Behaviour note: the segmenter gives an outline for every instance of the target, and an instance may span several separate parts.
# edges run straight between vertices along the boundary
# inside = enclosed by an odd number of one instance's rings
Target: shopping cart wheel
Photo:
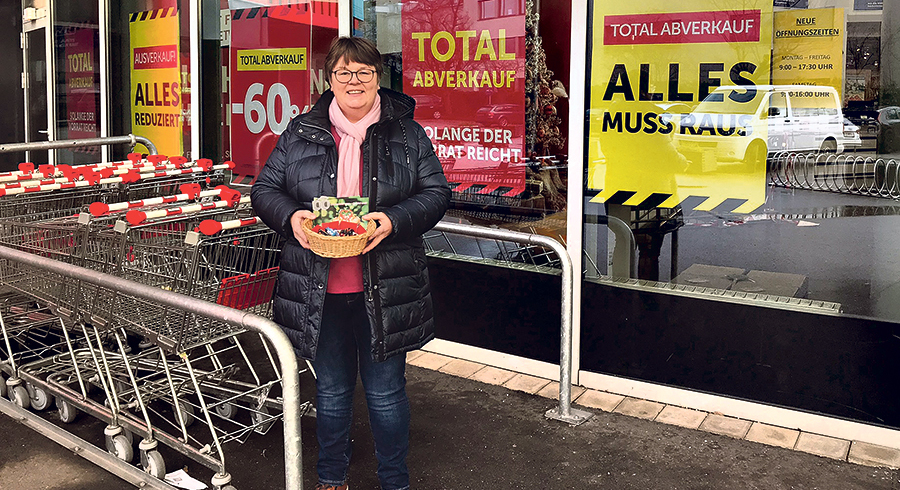
[[[41,387],[37,386],[27,382],[26,387],[30,398],[31,408],[36,411],[42,411],[50,407],[53,402],[53,396]]]
[[[232,478],[229,473],[224,472],[222,473],[217,473],[212,477],[211,482],[214,489],[219,490],[235,490],[237,489],[230,484]]]
[[[145,472],[161,480],[165,478],[166,471],[164,459],[158,450],[152,450],[150,451],[141,451],[141,464]]]
[[[258,410],[251,412],[251,420],[254,427],[254,431],[260,434],[264,434],[267,433],[274,423],[274,419],[269,414],[267,406],[261,406]]]
[[[194,406],[185,401],[179,401],[178,403],[181,409],[185,428],[186,427],[189,427],[194,423],[195,419],[195,411]]]
[[[60,418],[61,422],[66,423],[71,423],[75,421],[78,415],[79,411],[71,403],[60,397],[56,397],[56,404]]]
[[[134,450],[132,445],[124,434],[119,434],[114,436],[106,436],[106,445],[108,452],[123,461],[130,462],[133,458],[134,454]]]
[[[16,404],[20,407],[24,409],[30,409],[30,398],[26,387],[20,384],[10,388],[8,393],[10,400]]]
[[[6,397],[7,395],[8,390],[7,388],[6,377],[2,375],[0,375],[0,397]]]
[[[128,430],[123,430],[122,434],[125,436],[129,444],[130,445],[134,446],[134,433]]]
[[[232,420],[237,412],[237,406],[233,404],[229,403],[223,403],[216,406],[215,409],[216,413],[223,418]]]

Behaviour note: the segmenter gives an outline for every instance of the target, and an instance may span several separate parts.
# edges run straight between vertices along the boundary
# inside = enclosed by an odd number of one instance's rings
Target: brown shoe
[[[344,484],[339,486],[328,485],[320,483],[316,485],[315,490],[349,490],[348,484]]]

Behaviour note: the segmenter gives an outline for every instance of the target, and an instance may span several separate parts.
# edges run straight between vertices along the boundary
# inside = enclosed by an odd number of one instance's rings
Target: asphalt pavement
[[[412,409],[411,450],[408,460],[414,490],[507,489],[543,489],[562,490],[577,488],[654,490],[659,489],[747,489],[900,490],[900,471],[863,466],[800,452],[598,410],[590,410],[595,416],[576,428],[544,417],[544,412],[557,404],[553,400],[409,365],[408,386]],[[0,415],[0,432],[4,433],[0,447],[0,489],[34,489],[107,490],[127,488],[131,485],[5,415]],[[252,437],[247,443],[226,446],[227,467],[234,477],[233,484],[239,490],[284,488],[282,435],[277,426],[265,436]],[[361,387],[356,396],[353,457],[350,472],[350,487],[354,490],[378,490],[373,447]],[[302,419],[304,489],[315,488],[315,418]],[[98,445],[103,426],[99,422],[84,417],[64,428]],[[169,471],[180,467],[207,484],[212,472],[193,462],[172,457],[164,451]],[[47,420],[59,423],[55,411],[41,413]],[[309,397],[312,383],[304,378],[303,397]]]

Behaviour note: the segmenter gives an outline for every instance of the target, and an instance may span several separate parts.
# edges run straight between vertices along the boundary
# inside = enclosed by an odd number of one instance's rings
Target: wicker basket
[[[365,234],[350,236],[336,236],[322,235],[312,230],[313,226],[313,220],[303,220],[302,227],[306,234],[311,250],[318,255],[328,258],[340,258],[360,255],[366,246],[368,239],[375,231],[376,225],[374,220],[369,220]]]

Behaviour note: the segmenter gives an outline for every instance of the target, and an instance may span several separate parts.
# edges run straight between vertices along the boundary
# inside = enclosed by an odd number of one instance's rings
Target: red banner
[[[524,191],[525,101],[525,15],[480,20],[479,3],[471,3],[471,12],[458,12],[463,7],[440,0],[421,0],[403,3],[402,22],[403,92],[417,99],[415,118],[424,127],[433,144],[450,182],[460,184],[454,189],[461,192],[474,185],[483,186],[478,192],[487,193],[499,190],[511,196]]]
[[[66,109],[67,113],[67,139],[95,138],[99,136],[99,127],[97,115],[99,91],[98,79],[99,75],[95,38],[98,31],[94,28],[70,28],[65,34]],[[96,152],[97,147],[89,148],[73,149],[73,151],[92,153]]]
[[[331,41],[337,34],[337,5],[323,1],[301,4],[232,10],[230,21],[230,73],[231,157],[236,165],[234,172],[239,175],[257,175],[274,147],[278,138],[292,118],[307,110],[328,87],[327,78],[323,72],[325,54]]]

